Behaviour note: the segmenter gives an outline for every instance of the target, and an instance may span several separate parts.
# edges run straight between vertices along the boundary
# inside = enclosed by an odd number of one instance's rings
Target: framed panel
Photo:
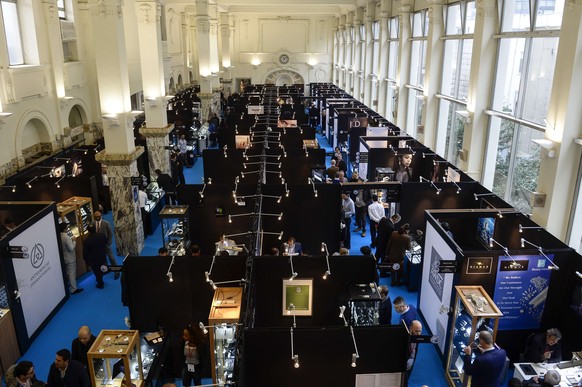
[[[292,280],[283,280],[283,300],[282,304],[283,308],[282,312],[285,316],[289,315],[302,316],[312,316],[313,279],[294,279]]]

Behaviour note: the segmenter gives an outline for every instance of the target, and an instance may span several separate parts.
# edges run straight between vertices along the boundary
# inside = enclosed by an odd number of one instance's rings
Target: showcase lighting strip
[[[350,326],[350,330],[354,346],[355,353],[352,354],[352,359],[351,366],[355,368],[357,364],[356,365],[356,360],[360,357],[358,349],[357,344],[355,337],[354,331],[352,326]]]
[[[432,181],[421,176],[420,177],[420,181],[421,183],[424,182],[430,183],[432,187],[436,190],[436,194],[439,195],[441,191],[441,189],[436,186]]]
[[[496,196],[492,193],[484,193],[480,194],[474,193],[474,197],[476,201],[480,198],[478,197],[491,196]]]
[[[314,197],[318,198],[318,192],[315,185],[315,181],[310,177],[308,179],[308,184],[311,184],[313,189],[314,195]]]
[[[282,240],[283,236],[283,231],[279,232],[273,232],[265,231],[261,231],[262,234],[267,235],[276,235],[278,240]]]
[[[175,255],[173,255],[167,272],[166,275],[168,277],[168,281],[171,283],[174,281],[172,271],[171,271],[175,261]]]
[[[60,188],[60,182],[67,176],[65,176],[61,177],[59,180],[58,179],[55,183],[56,188]]]
[[[425,153],[426,152],[422,152],[422,157],[423,159],[427,157],[425,156],[433,156],[433,157],[437,156],[437,154],[429,152]]]
[[[298,255],[297,253],[291,253],[293,254],[289,254],[289,259],[291,271],[291,277],[289,278],[289,282],[290,281],[294,280],[297,276],[298,274],[294,269],[293,260],[293,256]]]
[[[463,189],[455,182],[453,181],[451,182],[457,189],[456,193],[459,194],[461,193],[459,192]]]
[[[31,180],[30,180],[25,183],[25,184],[28,188],[32,188],[31,183],[37,179],[38,179],[38,176],[33,177]]]
[[[537,249],[540,254],[541,255],[545,257],[551,264],[551,266],[548,266],[548,269],[553,270],[558,270],[560,269],[543,251],[542,247],[534,244],[524,238],[521,238],[520,241],[521,243],[521,247],[524,248],[526,243],[531,246]]]
[[[293,361],[294,367],[295,368],[299,368],[300,366],[299,362],[299,358],[298,354],[295,354],[294,349],[294,344],[293,327],[291,327],[290,330],[291,351],[291,360]]]
[[[486,203],[488,206],[496,211],[497,211],[497,217],[499,218],[503,218],[503,214],[500,209],[499,209],[492,204],[488,201],[484,199],[481,200]]]
[[[327,246],[325,242],[322,242],[321,245],[321,251],[324,252],[325,252],[325,254],[327,269],[323,276],[322,275],[322,279],[326,280],[328,278],[327,277],[331,276],[331,272],[329,260],[329,252]]]
[[[243,278],[242,279],[232,280],[223,281],[217,282],[212,281],[214,280],[209,280],[208,282],[213,289],[215,290],[219,287],[217,285],[229,284],[236,283],[242,284],[246,284],[247,280]]]
[[[545,229],[544,227],[538,226],[522,226],[520,223],[519,225],[519,232],[522,233],[523,233],[523,230],[535,230],[540,231]]]
[[[287,315],[292,315],[293,319],[293,328],[296,328],[296,312],[295,314],[296,309],[295,305],[292,303],[290,303],[287,309]]]
[[[493,238],[490,238],[489,241],[489,245],[492,249],[494,247],[494,243],[495,244],[500,247],[503,251],[505,256],[511,259],[514,264],[518,264],[517,263],[511,255],[509,254],[508,249],[507,247],[501,244]]]
[[[342,318],[344,322],[344,326],[348,327],[348,323],[346,319],[344,314],[345,312],[346,306],[342,305],[339,308],[340,312],[339,314],[339,318]]]
[[[11,192],[16,192],[16,186],[14,185],[10,186],[0,186],[0,189],[10,189],[13,191]]]

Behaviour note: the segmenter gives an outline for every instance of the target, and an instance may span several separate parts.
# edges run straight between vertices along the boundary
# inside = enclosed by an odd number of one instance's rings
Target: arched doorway
[[[30,162],[43,152],[43,144],[50,144],[51,142],[49,131],[44,122],[37,118],[33,118],[26,122],[26,123],[23,127],[20,138],[20,146],[22,151],[22,155],[26,162]]]
[[[265,80],[264,84],[273,84],[277,86],[289,85],[298,84],[304,84],[304,78],[298,73],[293,71],[287,70],[279,70],[269,73]]]
[[[85,112],[81,106],[80,105],[76,105],[72,107],[68,117],[68,125],[70,129],[75,128],[83,125],[86,121],[86,116]]]

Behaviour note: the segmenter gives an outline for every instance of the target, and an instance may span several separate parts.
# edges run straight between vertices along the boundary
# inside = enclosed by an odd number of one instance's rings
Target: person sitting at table
[[[560,342],[562,336],[559,330],[555,328],[551,328],[546,331],[535,335],[529,338],[524,353],[524,358],[525,362],[539,363],[544,362],[554,363],[562,361],[561,343]]]
[[[239,250],[236,246],[236,242],[232,239],[228,239],[225,234],[221,234],[220,239],[216,244],[216,252],[219,253],[223,252],[227,252],[228,255],[236,255]],[[216,254],[219,255],[223,255],[221,254]]]
[[[559,372],[555,370],[548,370],[546,374],[542,377],[535,376],[529,380],[522,382],[522,386],[527,387],[551,387],[555,386],[560,385],[561,380],[561,376]]]
[[[281,249],[282,255],[301,255],[303,252],[302,245],[300,242],[296,242],[295,237],[291,236],[290,235],[287,242],[283,244],[282,248]]]

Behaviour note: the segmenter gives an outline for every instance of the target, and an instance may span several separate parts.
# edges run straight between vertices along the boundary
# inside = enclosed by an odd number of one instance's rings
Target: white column
[[[427,41],[427,50],[424,85],[424,95],[427,96],[426,105],[422,119],[422,124],[424,127],[423,135],[419,135],[417,139],[430,148],[435,149],[436,145],[437,125],[439,102],[435,95],[439,92],[440,86],[441,74],[443,70],[443,51],[444,43],[441,38],[444,33],[444,25],[442,0],[429,0],[429,29]]]
[[[580,63],[582,59],[582,5],[578,2],[570,2],[565,5],[552,87],[547,116],[546,138],[555,142],[556,154],[554,158],[549,158],[547,150],[541,149],[542,154],[537,191],[547,194],[545,207],[534,207],[532,219],[541,225],[546,226],[549,231],[575,248],[579,250],[582,233],[582,206],[579,192],[575,192],[581,157],[582,146],[573,143],[574,139],[579,138],[582,125],[582,111],[579,104],[582,99],[582,71],[580,71]],[[568,217],[571,217],[571,229],[568,236]],[[578,200],[574,199],[578,194]]]
[[[384,117],[388,117],[388,112],[386,111],[387,95],[387,84],[386,80],[388,73],[388,59],[389,55],[388,30],[388,12],[382,10],[381,14],[380,29],[380,52],[379,56],[380,60],[380,64],[378,74],[378,104],[376,111]]]
[[[492,86],[494,79],[495,60],[496,56],[498,40],[493,38],[496,33],[499,24],[496,0],[487,0],[476,3],[477,11],[470,72],[467,102],[467,110],[474,115],[471,122],[465,123],[463,145],[467,155],[466,161],[461,161],[459,167],[476,180],[481,180],[484,175],[482,169],[485,156],[486,144],[490,117],[483,112],[488,108],[491,98]]]
[[[138,35],[140,50],[140,61],[142,77],[143,90],[145,101],[144,105],[147,121],[147,126],[151,128],[161,128],[166,126],[167,120],[165,95],[164,72],[160,23],[161,11],[161,6],[158,0],[140,0],[135,2],[135,6],[137,18]]]
[[[414,128],[406,128],[408,99],[408,89],[403,86],[408,82],[410,74],[411,44],[410,38],[412,34],[410,17],[412,6],[409,0],[404,0],[399,9],[399,39],[400,53],[398,58],[398,62],[396,78],[397,82],[397,90],[395,90],[395,95],[397,99],[397,107],[395,120],[397,125],[404,131],[412,130]]]
[[[364,90],[360,91],[364,94],[363,98],[360,98],[367,107],[372,107],[372,81],[371,77],[372,73],[372,55],[373,47],[372,24],[372,17],[366,16],[365,28],[366,30],[366,38],[363,44],[363,48],[365,51],[365,63],[362,64],[364,81]]]
[[[222,66],[225,68],[229,68],[231,65],[231,51],[230,36],[231,30],[229,14],[225,12],[220,13],[220,20],[221,24],[220,26],[222,50],[221,49],[222,57]]]
[[[205,79],[210,76],[212,71],[211,68],[212,65],[210,51],[211,53],[210,32],[210,18],[208,14],[208,0],[196,0],[196,7],[197,11],[196,22],[196,39],[198,55],[199,72],[198,76],[200,80],[201,90],[202,93],[210,93],[212,89],[211,83]]]

